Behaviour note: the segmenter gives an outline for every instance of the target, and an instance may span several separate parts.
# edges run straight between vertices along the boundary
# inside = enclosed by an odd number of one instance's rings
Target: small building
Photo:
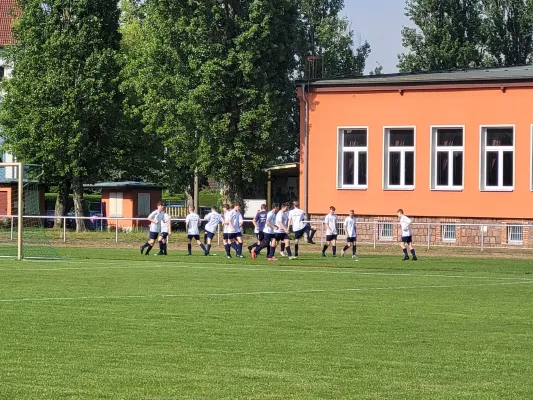
[[[139,221],[134,219],[148,217],[151,212],[157,208],[157,203],[161,201],[164,187],[158,184],[128,181],[126,182],[105,182],[92,185],[84,185],[86,189],[101,189],[103,208],[102,206],[103,216],[109,218],[108,225],[114,227],[116,223],[111,218],[118,218],[122,219],[118,223],[119,228],[147,227],[150,223],[146,220]]]
[[[24,206],[24,210],[23,214],[26,216],[41,216],[45,215],[45,185],[34,182],[25,182],[23,202]],[[18,186],[18,180],[2,178],[2,171],[0,171],[0,217],[7,216],[16,216],[18,213],[18,195],[19,191]]]
[[[339,214],[347,214],[349,209],[355,209],[360,221],[394,221],[396,210],[401,207],[418,221],[441,223],[521,224],[533,221],[533,209],[530,204],[533,197],[533,116],[529,108],[533,100],[533,65],[503,68],[462,70],[414,74],[397,74],[377,76],[300,82],[299,96],[301,103],[300,201],[310,214],[323,216],[333,204]]]

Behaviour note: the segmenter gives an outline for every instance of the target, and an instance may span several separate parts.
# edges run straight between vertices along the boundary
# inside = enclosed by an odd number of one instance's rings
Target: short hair
[[[293,201],[293,205],[294,207],[298,207],[299,204],[298,201]]]
[[[192,205],[191,204],[188,208],[190,209],[188,210],[194,211],[195,209],[196,208]]]
[[[267,206],[266,204],[262,204],[260,207],[261,210],[266,210]]]
[[[235,207],[239,206],[240,208],[240,204],[238,203],[233,203],[233,207]]]
[[[224,203],[222,207],[226,209],[229,209],[230,208],[229,204],[225,203]]]
[[[348,211],[350,212],[348,213],[355,213],[353,209]]]
[[[158,208],[160,206],[164,206],[165,205],[163,201],[158,201],[157,204]]]
[[[290,203],[288,202],[284,203],[283,203],[282,207],[290,207]]]
[[[279,208],[279,204],[277,203],[273,203],[272,205],[272,209],[277,208]]]
[[[399,213],[404,214],[404,213],[403,209],[398,209],[397,213]]]
[[[330,210],[334,211],[337,209],[333,206],[330,206]]]
[[[212,206],[211,209],[215,211],[219,210],[218,209],[217,206]]]

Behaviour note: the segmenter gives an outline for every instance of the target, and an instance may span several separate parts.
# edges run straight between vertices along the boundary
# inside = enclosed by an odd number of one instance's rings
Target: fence
[[[414,243],[418,246],[423,246],[429,248],[447,246],[451,247],[476,248],[480,250],[501,248],[514,249],[533,249],[533,235],[528,234],[533,231],[533,225],[523,224],[473,224],[451,223],[412,223]],[[71,216],[56,218],[63,219],[62,228],[49,228],[51,216],[24,216],[24,229],[43,228],[47,237],[53,241],[81,244],[94,238],[100,238],[108,243],[120,243],[138,239],[139,234],[145,235],[147,231],[147,220],[143,218],[128,218],[90,217],[78,218]],[[401,231],[397,222],[389,221],[357,222],[358,243],[372,246],[376,248],[382,245],[389,245],[400,240]],[[0,240],[16,240],[17,216],[0,216]],[[308,221],[318,230],[316,240],[322,244],[325,239],[325,231],[322,221]],[[185,228],[185,218],[172,218],[173,231],[184,232]],[[77,219],[85,220],[86,231],[78,234],[75,229]],[[253,225],[251,220],[244,220],[244,230],[246,234],[253,235]],[[338,230],[340,242],[344,239],[343,223],[339,221]],[[220,245],[222,233],[219,226],[218,241]]]

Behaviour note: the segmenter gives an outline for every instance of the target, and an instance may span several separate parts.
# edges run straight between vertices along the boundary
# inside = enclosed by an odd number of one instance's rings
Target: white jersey
[[[242,232],[241,231],[241,227],[240,226],[243,220],[242,215],[239,211],[235,210],[232,210],[230,216],[231,214],[231,221],[230,221],[233,227],[233,232],[238,233]]]
[[[150,232],[155,232],[160,233],[161,231],[161,224],[164,218],[165,214],[164,212],[161,212],[157,210],[151,213],[148,217],[148,218],[151,222],[150,227]]]
[[[276,225],[276,214],[273,210],[269,212],[268,212],[266,221],[265,226],[263,230],[264,233],[267,234],[273,234],[274,232],[274,230],[267,224],[269,223],[273,225]]]
[[[306,215],[304,211],[298,208],[294,208],[293,210],[289,211],[289,219],[292,223],[292,226],[293,232],[297,232],[304,229],[306,224],[304,222],[305,218],[305,214]]]
[[[224,222],[223,233],[232,233],[233,231],[231,223],[231,215],[232,211],[226,211],[224,214]]]
[[[186,218],[186,222],[188,225],[188,229],[187,231],[188,235],[199,235],[199,229],[201,222],[199,215],[193,212],[193,213],[188,214]]]
[[[276,215],[275,221],[275,225],[279,228],[275,230],[275,233],[284,233],[286,232],[283,226],[287,227],[289,218],[287,212],[279,211]]]
[[[345,220],[344,222],[344,226],[346,230],[348,239],[349,238],[353,238],[357,237],[356,219],[348,216]]]
[[[400,222],[401,227],[402,231],[402,237],[407,237],[412,236],[412,230],[410,225],[411,221],[408,217],[404,215],[404,216],[401,217]]]
[[[161,223],[161,233],[169,233],[170,229],[171,222],[171,218],[167,213],[163,213],[163,219]]]
[[[216,212],[212,212],[208,214],[207,214],[204,219],[208,222],[205,226],[205,231],[212,233],[216,232],[218,226],[223,220],[222,216]]]
[[[335,214],[327,214],[324,220],[324,224],[326,224],[326,235],[336,235],[338,234],[337,229],[338,216]]]

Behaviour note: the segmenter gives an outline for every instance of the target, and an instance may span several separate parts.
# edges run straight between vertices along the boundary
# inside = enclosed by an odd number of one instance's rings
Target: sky
[[[383,67],[383,73],[393,73],[398,71],[397,66],[397,55],[404,51],[401,42],[401,31],[404,26],[412,26],[409,20],[404,14],[405,0],[345,0],[345,8],[343,12],[351,21],[351,29],[354,31],[357,44],[359,36],[363,43],[365,39],[370,43],[372,52],[367,62],[367,72],[374,69],[378,61]]]

